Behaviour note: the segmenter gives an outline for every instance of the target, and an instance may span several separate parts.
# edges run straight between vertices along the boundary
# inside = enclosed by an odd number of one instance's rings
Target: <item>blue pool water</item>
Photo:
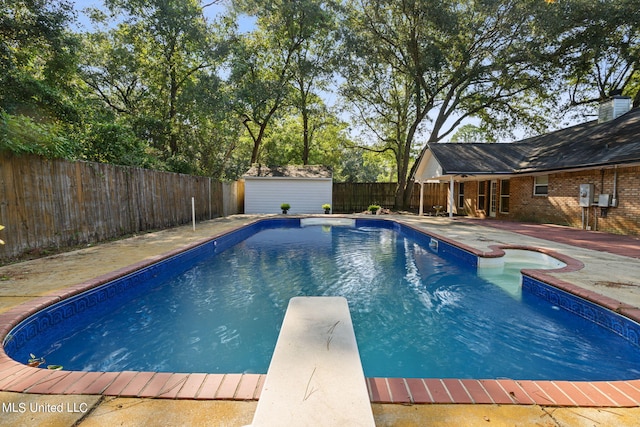
[[[603,328],[526,292],[514,297],[513,292],[477,276],[475,267],[455,258],[435,255],[424,238],[387,227],[269,227],[214,255],[193,259],[188,269],[177,276],[164,272],[155,273],[148,281],[109,304],[99,304],[79,319],[51,328],[45,337],[30,340],[15,357],[18,361],[32,353],[68,370],[103,371],[151,371],[229,373],[266,373],[289,299],[301,295],[337,295],[347,297],[366,376],[543,379],[568,380],[605,380],[640,378],[640,348]]]

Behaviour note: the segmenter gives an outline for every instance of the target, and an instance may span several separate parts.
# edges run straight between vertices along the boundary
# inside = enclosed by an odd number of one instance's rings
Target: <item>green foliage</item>
[[[335,181],[399,181],[396,203],[399,208],[410,196],[412,168],[425,142],[491,140],[517,129],[544,132],[560,105],[582,113],[615,89],[634,98],[634,106],[640,106],[640,0],[563,1],[521,0],[489,1],[459,0],[425,1],[365,0],[354,2],[311,0],[235,0],[216,23],[205,18],[200,0],[104,0],[105,8],[86,11],[96,26],[86,33],[74,33],[75,13],[72,1],[17,0],[0,2],[0,150],[131,165],[212,176],[219,179],[238,179],[255,160],[269,165],[322,164],[333,167]],[[240,32],[238,19],[245,14],[255,18],[255,27]]]
[[[118,118],[118,123],[134,133],[123,135],[125,147],[134,148],[133,158],[139,159],[145,143],[147,152],[156,153],[160,164],[170,170],[188,173],[199,173],[211,167],[198,161],[202,155],[201,150],[212,137],[211,129],[217,126],[210,121],[225,120],[216,111],[221,107],[217,93],[220,79],[215,72],[226,52],[226,43],[219,37],[224,31],[211,25],[204,18],[199,1],[191,0],[177,2],[160,0],[145,1],[133,0],[110,0],[105,3],[112,14],[119,18],[118,23],[101,32],[86,35],[85,48],[89,59],[82,68],[83,79],[95,97]],[[106,14],[95,12],[91,15],[98,20],[107,20]],[[123,158],[123,153],[109,152],[106,157]],[[113,141],[113,134],[108,137]]]
[[[326,49],[321,55],[316,48],[318,40],[324,40],[332,17],[326,9],[326,2],[314,0],[293,1],[287,0],[272,0],[266,1],[244,0],[235,2],[236,10],[256,16],[256,29],[248,34],[238,35],[233,50],[231,65],[231,81],[234,87],[237,100],[236,109],[252,142],[251,163],[261,161],[262,147],[268,128],[285,105],[293,104],[300,110],[303,117],[303,131],[300,135],[303,147],[301,159],[303,164],[309,163],[309,104],[314,95],[312,91],[323,73],[318,65],[319,57],[326,58]]]
[[[371,152],[351,147],[353,148],[342,148],[340,152],[340,161],[334,168],[334,181],[339,182],[380,182],[389,181],[389,176],[394,174],[389,173],[384,157],[378,153]]]
[[[545,43],[544,36],[535,31],[530,8],[537,7],[533,1],[482,2],[467,0],[435,2],[378,0],[366,0],[349,7],[347,17],[349,25],[345,28],[344,55],[341,71],[345,79],[341,94],[352,103],[355,117],[359,118],[369,138],[381,144],[377,150],[393,152],[397,169],[398,191],[396,195],[396,206],[408,203],[413,185],[408,179],[412,174],[410,168],[417,136],[422,141],[437,142],[451,134],[465,119],[476,118],[481,120],[489,133],[522,125],[539,130],[546,123],[539,110],[531,108],[535,100],[545,99],[548,87],[548,59],[538,55],[539,47]]]
[[[556,59],[553,64],[555,73],[553,81],[556,85],[555,90],[566,95],[562,105],[564,110],[570,109],[582,112],[593,113],[599,102],[605,100],[615,91],[634,98],[634,106],[640,106],[640,93],[639,89],[640,75],[640,1],[634,0],[616,1],[612,0],[594,1],[573,0],[554,3],[538,11],[536,18],[539,32],[545,34],[547,42],[546,51]]]
[[[73,86],[77,56],[77,37],[68,31],[67,27],[74,18],[72,3],[65,1],[51,2],[44,0],[16,0],[0,2],[0,88],[0,110],[11,114],[28,116],[40,121],[60,120],[66,122],[72,122],[77,119],[72,98],[74,90]]]
[[[62,131],[57,125],[38,123],[32,119],[21,115],[15,116],[4,113],[0,113],[0,152],[8,152],[20,155],[23,154],[31,154],[40,155],[49,158],[57,158],[72,159],[76,158],[80,148],[75,142],[64,136]]]
[[[489,133],[480,126],[478,126],[471,124],[466,124],[461,126],[460,126],[451,138],[451,142],[473,143],[496,142],[494,136]]]
[[[282,203],[280,207],[283,210],[289,210],[291,206],[289,205],[291,204],[286,203]]]
[[[113,122],[97,122],[92,124],[86,132],[84,136],[85,147],[84,156],[87,160],[104,163],[108,163],[131,166],[147,166],[147,162],[144,142],[137,138],[133,131],[129,126],[123,125]]]
[[[376,204],[373,204],[369,206],[367,210],[372,213],[377,213],[377,211],[381,209],[381,206],[380,206]]]

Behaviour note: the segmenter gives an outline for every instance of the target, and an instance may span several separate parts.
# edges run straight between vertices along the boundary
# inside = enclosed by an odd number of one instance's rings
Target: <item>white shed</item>
[[[245,213],[249,214],[264,213],[281,213],[280,204],[287,203],[291,206],[289,212],[293,214],[304,214],[323,213],[322,204],[332,204],[332,171],[326,166],[297,166],[267,167],[258,165],[252,167],[244,174],[245,186]]]

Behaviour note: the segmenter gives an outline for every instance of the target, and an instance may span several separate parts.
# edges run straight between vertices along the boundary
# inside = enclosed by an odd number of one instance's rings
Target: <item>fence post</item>
[[[192,215],[193,230],[195,233],[196,223],[195,204],[195,199],[193,196],[191,199]]]

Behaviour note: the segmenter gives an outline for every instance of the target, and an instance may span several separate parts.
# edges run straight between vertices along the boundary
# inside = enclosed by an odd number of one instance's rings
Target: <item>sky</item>
[[[93,28],[90,20],[86,13],[82,11],[88,8],[93,8],[104,9],[104,2],[101,0],[75,0],[74,3],[78,16],[77,30],[82,31],[89,31]],[[212,4],[204,8],[204,14],[211,22],[226,13],[230,2],[222,0],[219,4]],[[239,31],[244,32],[251,31],[255,24],[255,20],[253,18],[246,16],[241,16],[239,22]],[[210,2],[202,1],[206,4]]]

